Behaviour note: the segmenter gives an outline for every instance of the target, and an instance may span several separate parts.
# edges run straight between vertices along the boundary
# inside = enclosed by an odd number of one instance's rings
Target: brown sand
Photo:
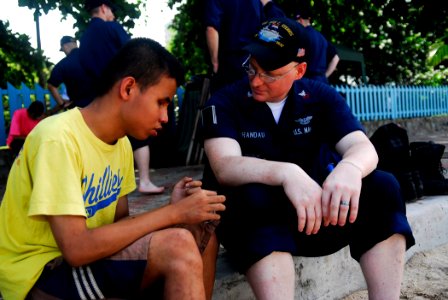
[[[439,247],[423,252],[417,253],[410,258],[406,264],[400,299],[413,300],[437,300],[448,299],[448,243]],[[354,293],[343,299],[344,300],[368,300],[367,291],[363,290]]]

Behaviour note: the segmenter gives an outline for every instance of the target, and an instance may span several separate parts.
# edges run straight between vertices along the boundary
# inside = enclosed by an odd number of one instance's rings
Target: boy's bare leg
[[[216,261],[219,248],[219,244],[215,235],[214,232],[211,236],[206,248],[202,255],[203,260],[204,276],[204,282],[206,297],[206,299],[211,300],[213,292],[215,277],[216,265]]]
[[[146,288],[157,279],[162,279],[164,282],[164,299],[205,299],[205,292],[203,278],[203,267],[202,258],[194,238],[188,230],[181,228],[168,228],[154,233],[151,239],[148,254],[148,263],[145,272],[142,284],[142,288]]]

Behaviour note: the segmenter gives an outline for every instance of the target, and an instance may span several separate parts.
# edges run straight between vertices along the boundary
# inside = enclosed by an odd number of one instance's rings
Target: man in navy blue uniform
[[[80,41],[80,53],[81,63],[93,80],[97,80],[106,65],[117,52],[130,38],[121,25],[115,21],[115,16],[114,14],[115,6],[110,0],[87,0],[85,3],[85,8],[91,16],[90,22]]]
[[[305,77],[323,82],[328,84],[328,79],[334,72],[340,60],[335,47],[318,31],[311,25],[311,6],[302,4],[296,13],[296,19],[300,24],[304,26],[306,31],[309,35],[310,43],[307,58],[307,72],[305,73]]]
[[[305,72],[308,41],[303,27],[292,19],[279,18],[265,22],[252,43],[245,47],[250,55],[244,65],[248,77],[213,94],[202,112],[205,150],[208,160],[204,175],[204,185],[218,190],[227,196],[226,210],[217,229],[218,237],[240,272],[245,274],[257,299],[294,299],[295,275],[293,256],[321,256],[331,254],[348,245],[353,258],[359,261],[367,283],[370,299],[399,299],[406,250],[415,243],[406,215],[405,208],[396,179],[390,174],[375,170],[378,160],[375,150],[357,119],[351,112],[344,99],[331,87],[320,82],[302,78]]]
[[[63,108],[71,104],[73,106],[84,107],[93,100],[94,95],[91,92],[90,86],[91,82],[85,71],[80,64],[79,53],[79,49],[77,45],[76,39],[70,36],[62,36],[60,43],[60,50],[65,53],[66,57],[64,58],[55,65],[48,80],[48,88],[61,108]],[[62,97],[58,92],[58,88],[63,82],[67,88],[67,92],[70,102],[64,101]]]
[[[241,67],[244,57],[243,47],[247,45],[262,23],[268,17],[273,17],[284,16],[284,13],[270,0],[207,0],[205,12],[206,39],[209,51],[214,77],[212,89],[215,90],[225,85],[243,77],[245,74]]]

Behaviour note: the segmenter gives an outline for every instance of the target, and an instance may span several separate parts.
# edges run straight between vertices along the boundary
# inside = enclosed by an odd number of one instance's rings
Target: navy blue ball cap
[[[108,0],[86,0],[85,3],[84,7],[87,12],[89,12],[94,9],[104,4],[108,6],[113,11],[117,10],[116,9],[116,6],[112,1]]]
[[[63,51],[63,45],[68,44],[66,43],[76,42],[76,39],[70,36],[63,36],[60,41],[60,47],[61,45],[60,51]]]
[[[304,61],[305,56],[298,56],[301,49],[306,49],[309,44],[309,39],[304,27],[294,20],[287,18],[274,18],[263,23],[261,28],[251,43],[244,47],[244,50],[250,54],[265,71],[271,71],[282,67],[294,61],[299,62]]]

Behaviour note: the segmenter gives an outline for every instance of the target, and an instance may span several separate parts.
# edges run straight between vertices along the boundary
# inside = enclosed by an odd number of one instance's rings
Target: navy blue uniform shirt
[[[315,160],[319,158],[322,145],[329,145],[329,149],[333,149],[334,145],[346,135],[354,131],[363,130],[362,126],[352,113],[345,100],[336,90],[329,86],[313,80],[303,79],[296,81],[289,93],[278,124],[275,121],[268,104],[256,101],[251,97],[248,80],[244,79],[215,93],[208,101],[202,113],[204,138],[226,137],[234,139],[238,142],[242,150],[242,155],[277,161],[283,161],[296,163],[308,172],[314,167]]]
[[[285,193],[282,186],[271,186],[255,182],[234,186],[219,185],[216,181],[210,165],[206,162],[203,177],[203,188],[216,190],[226,196],[226,209],[221,215],[220,223],[216,230],[218,238],[227,251],[228,256],[242,274],[245,274],[250,266],[275,251],[288,252],[295,256],[319,256],[331,254],[348,245],[353,258],[359,261],[362,255],[378,243],[397,233],[405,235],[408,248],[415,243],[412,231],[407,221],[404,202],[401,197],[398,183],[392,175],[376,170],[363,179],[358,217],[356,222],[340,226],[322,226],[316,235],[307,235],[297,230],[298,222],[296,210]],[[246,79],[218,91],[211,97],[203,111],[204,133],[206,139],[220,137],[235,139],[241,147],[243,156],[250,156],[275,161],[282,161],[296,163],[320,185],[328,175],[327,161],[337,162],[340,157],[335,157],[334,145],[350,132],[364,129],[351,112],[344,99],[331,87],[318,81],[303,79],[296,81],[289,93],[277,125],[267,104],[255,101],[250,95],[250,88]]]
[[[79,49],[75,48],[64,58],[55,65],[48,80],[51,85],[57,87],[63,83],[66,85],[68,95],[71,101],[77,106],[84,107],[93,100],[94,96],[90,87],[91,81],[85,71],[80,64]]]
[[[85,32],[80,40],[80,59],[83,67],[92,78],[98,78],[107,64],[116,53],[131,37],[126,33],[121,25],[114,21],[105,21],[99,18],[92,18]]]
[[[329,83],[325,75],[329,63],[333,58],[336,54],[336,50],[334,46],[326,40],[324,36],[320,32],[316,30],[311,26],[304,27],[305,28],[310,40],[309,48],[306,53],[307,69],[305,75],[306,78],[310,78],[316,80],[326,83]]]
[[[241,66],[248,55],[241,49],[249,43],[260,28],[262,22],[268,18],[277,17],[284,17],[284,12],[272,3],[268,3],[264,8],[259,0],[208,0],[206,3],[204,21],[206,27],[210,26],[216,29],[219,34],[219,50],[218,54],[219,66],[218,72],[223,74],[229,82],[242,78],[245,74]]]

